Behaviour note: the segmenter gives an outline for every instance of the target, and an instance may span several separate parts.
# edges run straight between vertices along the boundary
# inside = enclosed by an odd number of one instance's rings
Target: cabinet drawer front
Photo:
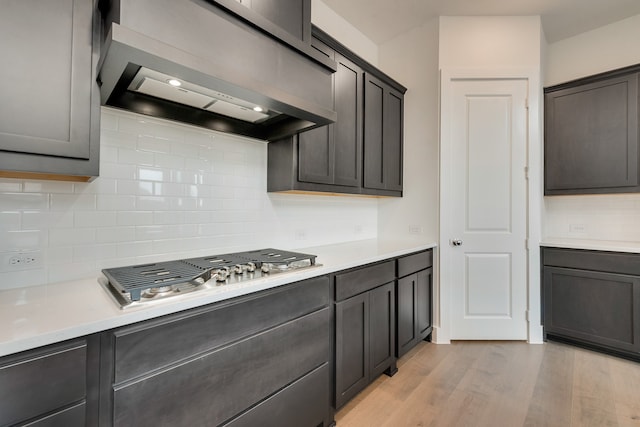
[[[603,252],[595,251],[556,248],[543,248],[543,265],[548,266],[562,267],[632,275],[640,276],[640,255],[628,253]]]
[[[114,388],[114,424],[120,427],[150,425],[189,426],[196,425],[218,425],[230,419],[310,372],[328,362],[330,354],[330,311],[328,307],[298,319],[153,375]],[[153,410],[148,409],[152,401]]]
[[[261,295],[237,300],[179,315],[169,317],[123,329],[115,333],[115,383],[119,383],[167,366],[175,362],[215,348],[268,329],[319,309],[328,305],[330,296],[328,277],[322,276],[273,290]]]
[[[336,293],[336,301],[340,301],[350,297],[367,291],[394,280],[395,278],[395,268],[394,261],[388,261],[358,269],[345,273],[336,275],[335,279]]]
[[[608,346],[617,349],[640,352],[640,317],[637,311],[640,306],[640,278],[616,274],[550,267],[544,267],[544,332]]]
[[[327,419],[328,415],[327,406],[327,398],[330,394],[329,388],[330,378],[329,364],[327,363],[320,367],[264,401],[224,426],[231,427],[277,427],[288,426],[305,427],[328,426],[331,421]]]
[[[24,425],[23,427],[84,427],[86,424],[85,418],[86,410],[86,404],[84,402],[73,406],[32,422]]]
[[[398,277],[403,277],[416,272],[427,268],[432,267],[433,263],[432,257],[433,255],[432,250],[430,250],[410,255],[397,259],[398,269]]]
[[[23,358],[16,358],[6,363],[0,361],[0,425],[10,425],[46,413],[55,409],[84,399],[86,392],[86,358],[87,351],[86,344],[82,342],[77,342],[69,345],[51,348],[50,352],[35,352],[27,355]]]

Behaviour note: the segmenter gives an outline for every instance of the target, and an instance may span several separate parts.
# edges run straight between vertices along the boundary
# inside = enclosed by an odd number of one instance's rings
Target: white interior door
[[[527,217],[526,155],[527,151],[527,96],[528,88],[526,79],[459,79],[451,81],[450,120],[451,165],[449,194],[444,195],[451,207],[449,241],[442,241],[442,245],[449,245],[451,290],[451,339],[489,339],[516,340],[527,339],[527,251],[526,247]]]

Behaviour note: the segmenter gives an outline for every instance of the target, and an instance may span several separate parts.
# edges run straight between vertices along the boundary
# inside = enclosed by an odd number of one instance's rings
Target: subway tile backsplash
[[[598,195],[559,196],[545,197],[544,237],[555,238],[584,239],[608,241],[640,242],[640,194],[604,194]]]
[[[272,246],[288,249],[372,238],[377,236],[377,200],[368,198],[272,194],[266,192],[267,146],[265,142],[208,131],[197,128],[110,109],[102,108],[100,177],[90,183],[85,183],[0,179],[0,289],[31,286],[89,277],[98,277],[102,268]],[[38,260],[30,265],[17,265],[10,260],[19,253],[31,254]]]

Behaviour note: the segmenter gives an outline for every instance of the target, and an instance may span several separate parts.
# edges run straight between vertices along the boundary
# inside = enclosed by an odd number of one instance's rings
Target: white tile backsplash
[[[312,196],[266,193],[267,143],[114,110],[102,108],[100,177],[90,183],[79,183],[0,179],[0,251],[42,251],[43,266],[33,270],[15,271],[0,264],[0,289],[30,286],[99,275],[103,268],[265,247],[296,248],[373,238],[377,235],[377,200],[372,198]]]
[[[610,194],[604,195],[559,196],[545,197],[544,238],[569,238],[612,241],[619,241],[640,242],[640,194]]]

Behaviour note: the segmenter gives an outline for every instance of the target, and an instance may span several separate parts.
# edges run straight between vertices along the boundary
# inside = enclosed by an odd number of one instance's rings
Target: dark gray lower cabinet
[[[260,419],[259,425],[288,426],[329,426],[333,421],[330,393],[331,375],[331,309],[328,277],[319,277],[256,294],[117,330],[107,338],[115,356],[112,364],[108,360],[102,368],[108,373],[110,388],[102,390],[104,395],[113,397],[112,403],[106,398],[109,416],[103,419],[103,424],[119,426],[167,426],[216,425],[250,426]]]
[[[88,389],[97,389],[98,348],[93,346],[96,342],[93,337],[89,337],[33,350],[5,357],[0,360],[0,425],[5,426],[24,425],[44,427],[53,426],[67,427],[95,425],[96,421],[97,402],[91,398]]]
[[[363,389],[384,371],[391,376],[397,371],[395,353],[395,301],[394,262],[390,261],[336,275],[335,334],[336,339],[335,358],[335,404],[338,409]],[[390,282],[381,285],[385,280],[390,278]]]
[[[407,256],[397,259],[399,278],[397,282],[396,293],[397,333],[396,356],[401,357],[420,341],[429,337],[432,331],[432,249]]]
[[[432,317],[431,313],[432,289],[432,269],[429,268],[397,280],[397,344],[396,353],[397,357],[401,357],[412,348],[420,341],[425,339],[432,333]]]
[[[545,248],[543,252],[543,303],[544,333],[547,338],[566,340],[608,352],[640,359],[640,276],[637,272],[640,256],[633,254],[620,254],[616,253]]]

